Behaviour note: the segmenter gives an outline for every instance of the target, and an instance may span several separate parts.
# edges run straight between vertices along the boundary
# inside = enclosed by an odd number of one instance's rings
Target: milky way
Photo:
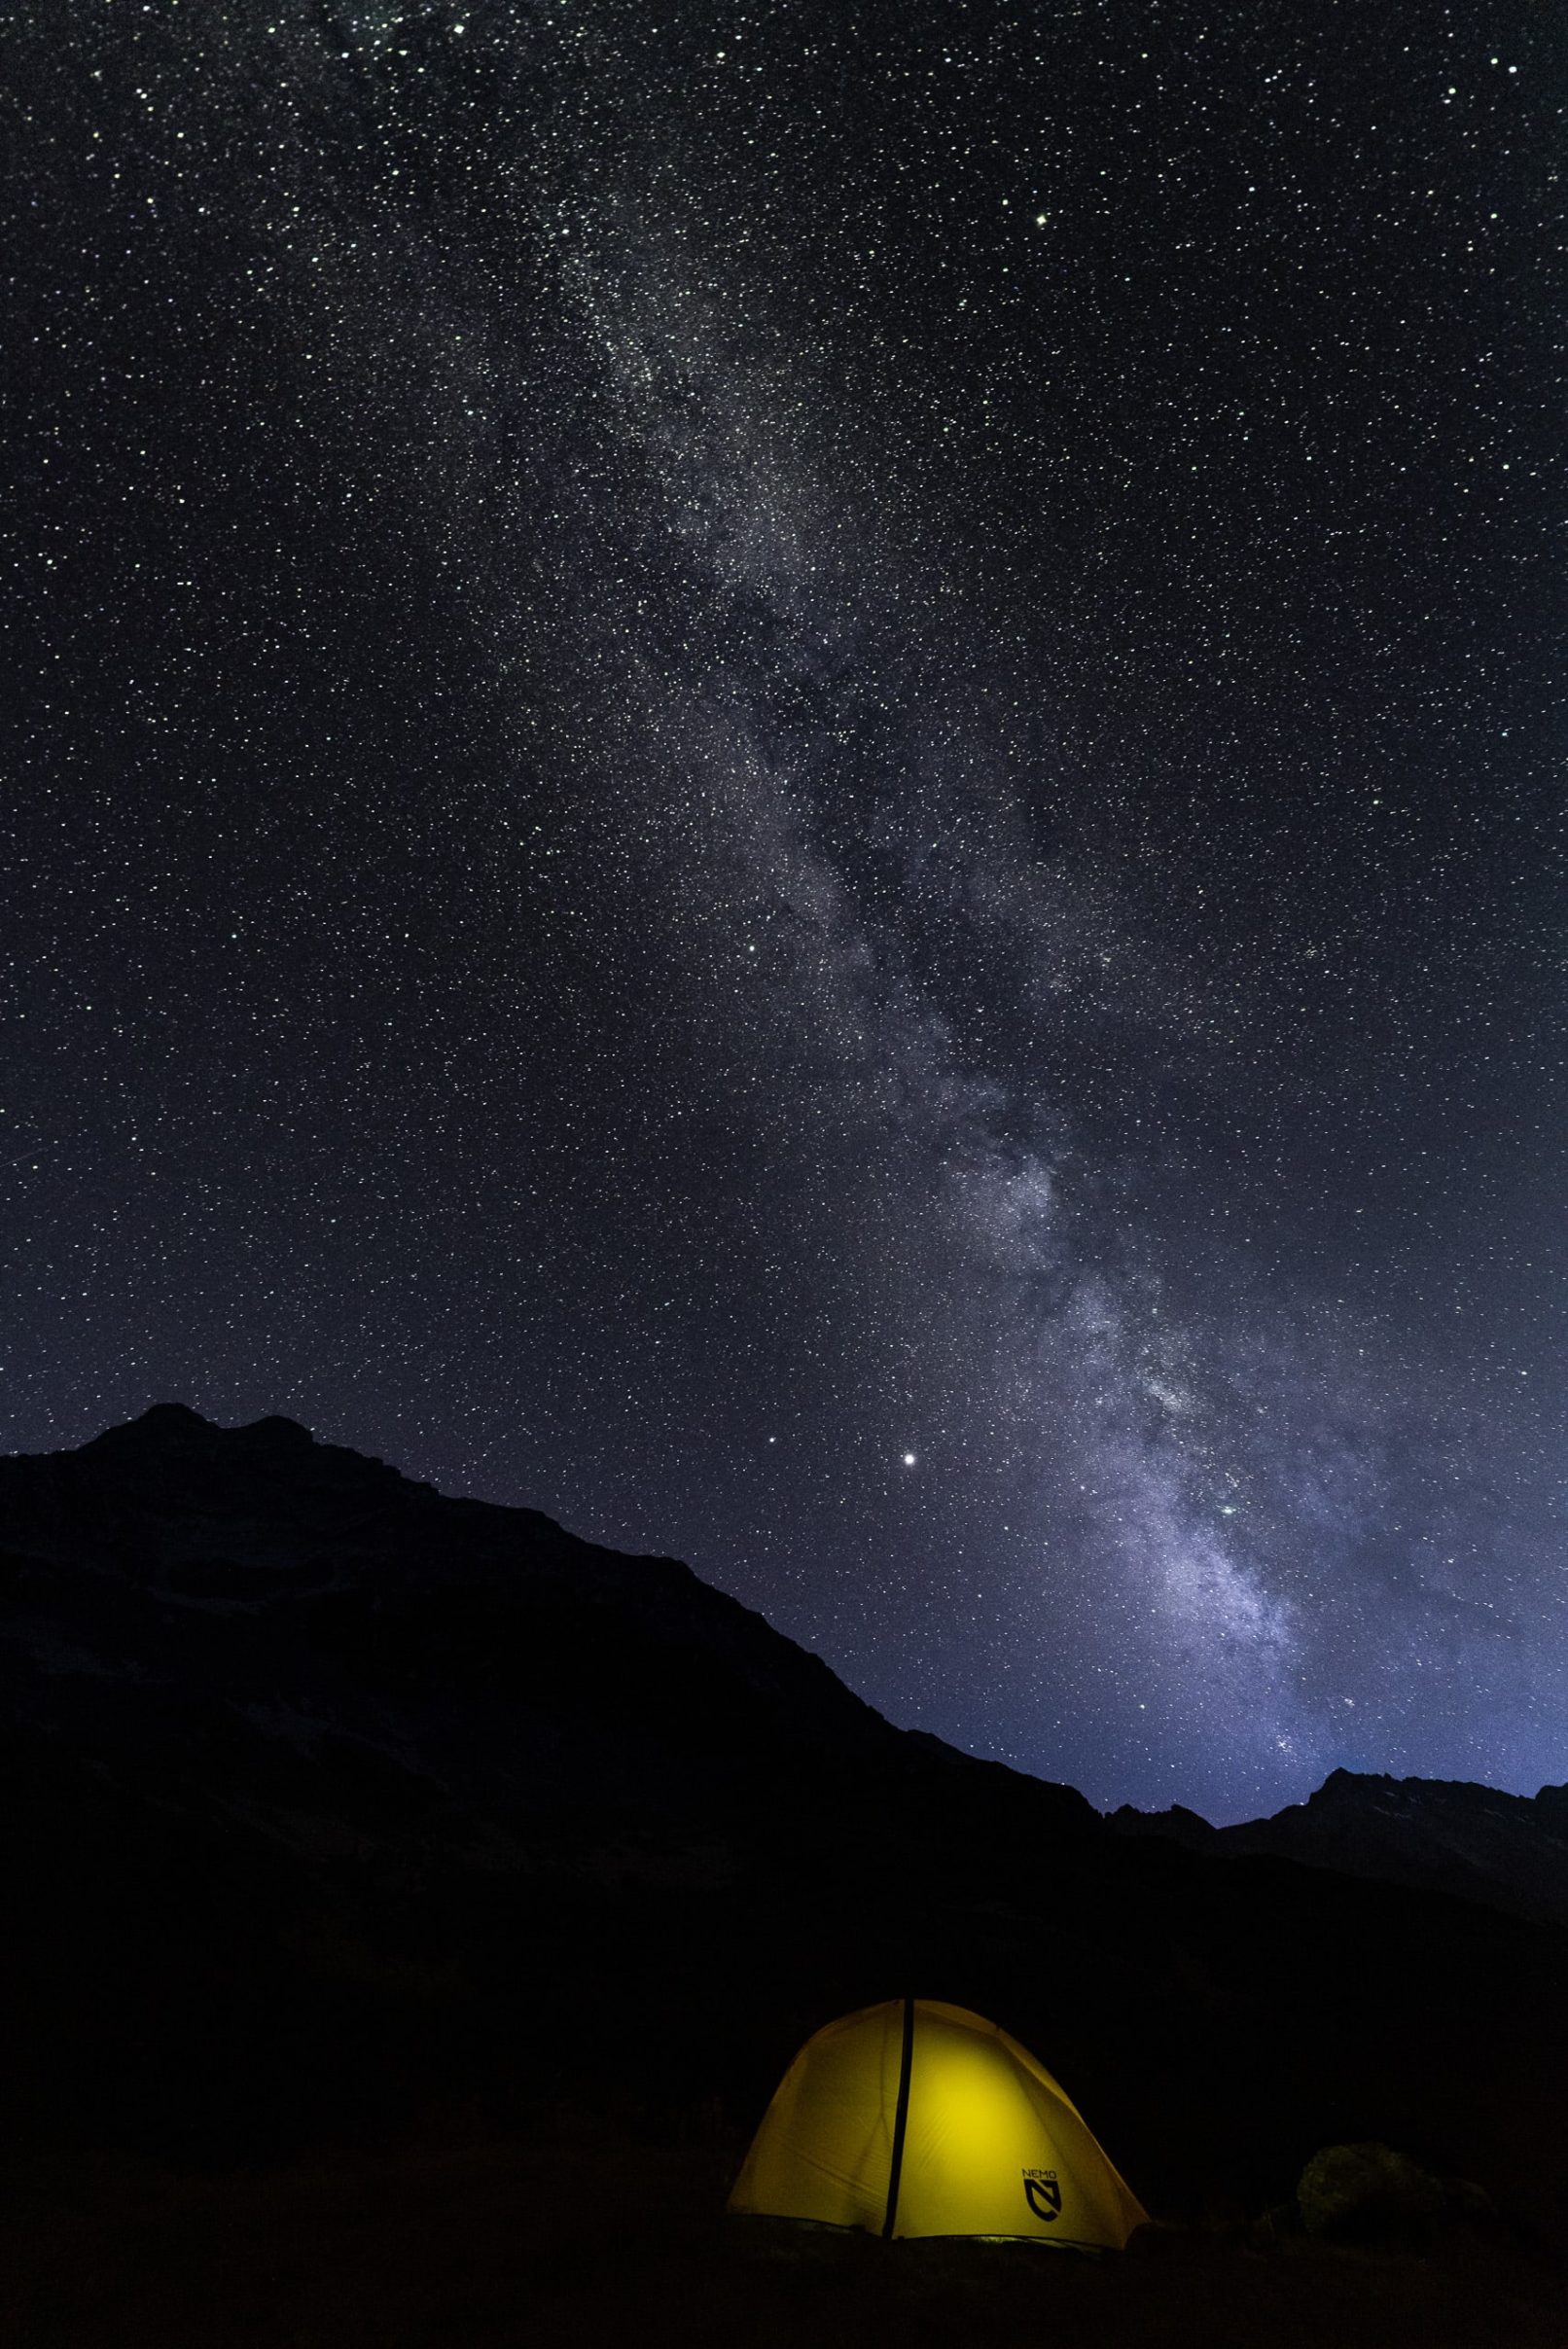
[[[16,634],[23,691],[8,721],[2,1441],[47,1449],[170,1396],[228,1420],[277,1409],[451,1488],[541,1507],[591,1537],[679,1554],[808,1644],[891,1716],[1113,1800],[1187,1801],[1223,1819],[1301,1797],[1335,1763],[1534,1786],[1564,1774],[1568,1635],[1561,1516],[1560,616],[1557,170],[1565,60],[1529,11],[1186,7],[449,5],[109,6],[37,6],[12,33]]]

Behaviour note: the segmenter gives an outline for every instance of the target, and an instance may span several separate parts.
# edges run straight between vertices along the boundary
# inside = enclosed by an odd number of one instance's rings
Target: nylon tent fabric
[[[971,2235],[1030,2239],[1081,2248],[1120,2248],[1147,2216],[1060,2085],[1028,2051],[995,2025],[960,2007],[923,2000],[886,2002],[839,2019],[816,2033],[796,2057],[766,2111],[729,2201],[731,2212],[802,2220],[903,2237]],[[906,2125],[896,2166],[895,2142],[908,2010],[911,2010]]]

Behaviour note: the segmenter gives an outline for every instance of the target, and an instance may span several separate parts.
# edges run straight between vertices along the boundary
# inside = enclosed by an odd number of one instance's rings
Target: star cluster
[[[228,1418],[279,1409],[451,1487],[542,1507],[598,1539],[679,1553],[814,1648],[890,1715],[1113,1800],[1186,1801],[1226,1818],[1301,1797],[1335,1762],[1522,1786],[1561,1775],[1568,1645],[1560,1510],[1562,1096],[1559,819],[1561,43],[1535,11],[1181,5],[657,6],[625,0],[51,4],[13,28],[12,836],[3,867],[3,1426],[11,1448],[70,1443],[165,1395]]]

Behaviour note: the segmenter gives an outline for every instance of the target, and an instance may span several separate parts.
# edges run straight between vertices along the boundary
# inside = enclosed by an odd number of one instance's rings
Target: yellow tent
[[[864,2228],[882,2235],[1018,2237],[1084,2247],[1120,2248],[1147,2216],[1061,2088],[1027,2050],[991,2023],[960,2008],[922,1999],[873,2006],[824,2027],[800,2051],[768,2107],[731,2196],[730,2210]]]

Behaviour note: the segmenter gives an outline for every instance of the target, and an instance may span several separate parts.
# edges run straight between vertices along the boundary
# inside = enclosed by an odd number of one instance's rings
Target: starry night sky
[[[231,1421],[276,1409],[452,1489],[542,1508],[592,1538],[678,1554],[814,1649],[889,1715],[1087,1792],[1235,1819],[1302,1796],[1335,1764],[1535,1786],[1568,1774],[1568,1592],[1561,1513],[1564,1127],[1559,639],[1562,29],[1535,7],[920,0],[723,8],[704,0],[35,1],[7,35],[13,625],[0,893],[0,1446],[51,1449],[170,1397]]]

